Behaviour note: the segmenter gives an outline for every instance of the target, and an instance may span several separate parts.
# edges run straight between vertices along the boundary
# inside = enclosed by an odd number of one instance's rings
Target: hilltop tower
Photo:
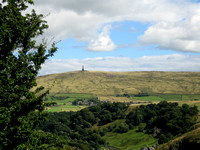
[[[82,65],[82,71],[86,71],[84,69],[84,65]]]

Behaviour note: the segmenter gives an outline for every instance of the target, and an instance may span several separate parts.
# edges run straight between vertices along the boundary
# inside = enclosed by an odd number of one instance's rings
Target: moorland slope
[[[63,93],[87,93],[99,95],[108,95],[125,94],[123,93],[131,94],[146,93],[153,94],[157,93],[164,94],[200,94],[200,72],[111,72],[89,71],[77,71],[75,72],[71,72],[41,76],[37,78],[38,87],[41,85],[47,88],[51,87],[50,94]]]

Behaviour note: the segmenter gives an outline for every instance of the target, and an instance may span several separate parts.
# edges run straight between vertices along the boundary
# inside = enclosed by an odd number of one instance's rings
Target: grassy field
[[[50,112],[54,112],[69,111],[78,111],[84,108],[86,108],[86,106],[78,106],[70,104],[75,100],[78,99],[88,99],[93,97],[94,96],[90,94],[70,93],[72,94],[66,93],[58,93],[60,94],[50,95],[46,98],[45,103],[51,102],[55,102],[58,104],[55,106],[46,107],[46,111]]]
[[[131,98],[124,97],[108,96],[99,96],[100,101],[115,102],[132,102],[137,104],[131,104],[132,109],[133,108],[142,104],[145,105],[149,104],[150,103],[157,103],[164,100],[174,102],[178,102],[180,106],[181,105],[185,103],[192,106],[195,105],[200,109],[200,101],[199,99],[200,95],[184,95],[166,94],[162,94],[158,95],[158,94],[154,96],[148,96],[136,97],[132,96]],[[92,94],[71,93],[58,93],[60,94],[50,95],[46,98],[45,102],[56,102],[58,106],[54,106],[48,107],[45,109],[50,112],[71,111],[77,111],[87,107],[85,106],[76,106],[71,104],[74,100],[79,99],[88,99],[94,97]]]
[[[145,134],[141,132],[136,132],[137,128],[131,130],[126,133],[121,134],[117,133],[114,133],[110,132],[106,134],[103,138],[108,142],[109,142],[109,146],[112,146],[118,148],[122,150],[140,150],[142,146],[143,147],[155,145],[157,144],[157,140],[150,135]]]
[[[133,97],[135,96],[131,97],[133,101],[137,100],[144,101],[152,101],[150,102],[157,101],[163,101],[164,99],[158,96],[149,96],[137,97]]]
[[[137,132],[138,128],[138,127],[136,127],[132,130],[130,130],[126,133],[121,133],[107,132],[105,136],[103,136],[103,140],[104,139],[109,143],[108,146],[109,146],[123,150],[139,150],[142,148],[140,147],[145,147],[155,145],[158,143],[157,140],[157,139],[150,135],[146,134],[145,134],[142,132]],[[120,123],[124,123],[125,121],[125,119],[118,119],[120,120],[115,120],[115,121],[102,126],[93,125],[92,129],[100,130],[98,129],[103,130],[103,128],[107,128],[109,126],[119,126]]]
[[[165,101],[163,100],[168,101],[199,101],[200,99],[200,95],[198,94],[154,94],[156,95],[149,96],[145,96],[139,97],[134,96],[130,97],[134,100],[150,101]]]
[[[117,94],[122,94],[126,93],[131,94],[146,93],[153,94],[157,93],[164,94],[200,94],[200,72],[103,72],[85,71],[83,72],[79,71],[76,72],[70,72],[50,75],[38,77],[37,80],[38,86],[42,85],[43,86],[50,89],[50,94],[65,93],[87,93],[94,94],[100,96],[113,96]]]
[[[86,108],[86,106],[76,106],[72,105],[68,104],[70,105],[55,106],[48,107],[47,106],[46,111],[51,112],[56,112],[67,111],[65,112],[74,111],[78,111],[82,109]]]

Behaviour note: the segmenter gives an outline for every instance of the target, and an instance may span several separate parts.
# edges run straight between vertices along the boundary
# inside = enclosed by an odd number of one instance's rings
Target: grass
[[[88,99],[93,97],[94,96],[90,94],[74,93],[58,93],[60,94],[51,95],[46,98],[48,99],[44,101],[47,102],[56,102],[57,104],[57,106],[51,106],[46,108],[46,111],[50,112],[54,112],[69,111],[78,111],[84,108],[86,108],[86,106],[79,106],[73,105],[70,103],[77,99]],[[61,100],[58,98],[60,97],[64,98]]]
[[[197,102],[195,105],[197,106],[199,111],[200,111],[200,102]]]
[[[123,93],[132,94],[145,93],[154,94],[158,93],[165,94],[173,94],[173,93],[185,95],[181,98],[187,97],[186,93],[187,94],[196,94],[200,93],[200,77],[199,79],[200,73],[198,72],[108,72],[86,71],[83,72],[79,71],[74,72],[70,72],[39,77],[37,79],[38,86],[42,85],[47,88],[50,88],[50,94],[65,93],[87,93],[94,94],[100,96],[113,96],[117,94],[125,94]],[[164,96],[163,99],[169,99],[169,97]]]
[[[164,100],[170,101],[168,100],[174,100],[178,101],[182,100],[182,95],[174,94],[162,94],[164,95],[159,95],[159,97],[160,97]]]
[[[134,97],[133,95],[132,99],[135,100],[149,101],[163,101],[164,99],[158,96],[148,96],[138,97]]]
[[[150,101],[152,102],[153,101],[164,101],[162,100],[169,101],[199,101],[200,99],[200,95],[198,94],[186,94],[188,95],[184,94],[154,94],[156,95],[149,96],[135,97],[137,96],[130,97],[134,100]]]
[[[86,106],[80,106],[72,105],[68,104],[68,105],[54,106],[48,107],[47,106],[46,111],[51,112],[56,112],[67,111],[65,112],[72,111],[78,111],[84,108],[86,108]]]
[[[73,93],[68,94],[70,93],[58,93],[60,94],[55,94],[47,96],[47,99],[44,101],[48,102],[55,101],[59,103],[59,102],[62,103],[68,102],[72,101],[71,102],[75,100],[76,99],[88,99],[93,97],[93,95],[91,94]]]
[[[142,146],[143,147],[155,145],[157,144],[157,139],[154,138],[150,135],[145,134],[141,132],[136,132],[137,128],[136,129],[130,130],[126,133],[121,134],[117,133],[114,133],[110,132],[106,134],[103,138],[108,142],[109,142],[109,145],[120,149],[127,150],[140,150]]]
[[[130,106],[135,107],[142,104],[157,103],[164,100],[174,102],[178,102],[180,106],[181,105],[185,103],[189,105],[196,105],[199,109],[200,111],[200,99],[199,101],[200,95],[196,94],[197,95],[181,94],[156,94],[154,95],[148,96],[136,97],[132,96],[131,98],[124,97],[108,96],[99,96],[100,101],[119,102],[148,102],[146,103],[133,104]],[[94,97],[92,94],[74,93],[60,93],[58,94],[48,96],[46,101],[44,102],[55,102],[59,105],[57,106],[52,106],[47,108],[47,111],[53,111],[51,112],[59,111],[57,112],[64,111],[76,111],[80,110],[86,107],[75,106],[70,103],[77,99],[88,99]],[[58,98],[62,96],[62,100]]]
[[[45,110],[47,111],[50,112],[60,112],[61,111],[61,107],[54,106],[56,107],[49,107]]]

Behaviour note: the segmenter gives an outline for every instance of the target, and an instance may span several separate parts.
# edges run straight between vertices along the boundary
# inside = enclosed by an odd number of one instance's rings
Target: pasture
[[[143,147],[155,145],[157,144],[157,139],[153,138],[151,135],[145,134],[142,132],[137,132],[137,128],[130,130],[126,133],[122,133],[122,134],[110,132],[106,134],[103,138],[108,142],[109,142],[109,146],[112,146],[121,149],[126,150],[130,150],[134,149],[135,150],[140,150],[142,146]]]
[[[131,103],[130,108],[132,108],[136,107],[140,105],[144,105],[152,103],[157,103],[161,101],[165,101],[176,102],[180,105],[184,104],[184,103],[189,105],[191,106],[196,105],[200,110],[200,95],[190,95],[182,94],[184,95],[170,94],[154,94],[156,95],[144,96],[138,97],[132,96],[129,98],[125,97],[107,96],[100,96],[98,97],[101,103],[102,102],[112,102],[110,103],[116,102],[120,102]],[[58,104],[55,106],[46,107],[46,111],[52,112],[69,111],[78,111],[82,109],[87,107],[88,106],[72,105],[73,100],[82,99],[87,100],[87,99],[95,97],[95,96],[91,94],[75,93],[58,93],[60,94],[51,95],[47,96],[47,97],[44,102],[46,103],[51,102],[55,102]]]
[[[57,104],[58,105],[46,107],[46,111],[50,112],[54,112],[69,111],[78,111],[84,108],[86,108],[86,106],[80,106],[72,105],[72,102],[77,99],[84,99],[86,100],[93,97],[94,96],[90,94],[74,93],[58,93],[60,94],[51,95],[47,96],[44,102],[46,103],[51,102],[56,102]]]

